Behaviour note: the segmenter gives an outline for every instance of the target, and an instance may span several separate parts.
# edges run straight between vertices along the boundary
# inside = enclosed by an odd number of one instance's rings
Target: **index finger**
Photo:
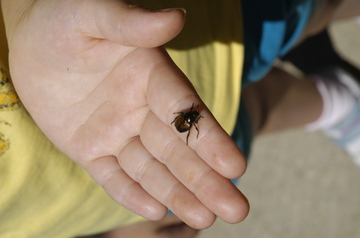
[[[220,125],[209,110],[200,99],[191,83],[176,65],[172,61],[169,56],[165,53],[162,57],[169,57],[169,59],[165,60],[163,64],[157,64],[150,75],[146,93],[149,106],[154,113],[161,121],[170,126],[176,115],[172,113],[189,110],[192,104],[199,105],[199,113],[205,118],[199,119],[199,129],[200,131],[198,140],[194,136],[189,139],[189,146],[213,169],[226,178],[233,179],[240,177],[246,171],[246,158],[236,144]],[[185,142],[186,138],[184,134],[177,132],[175,127],[171,126]]]

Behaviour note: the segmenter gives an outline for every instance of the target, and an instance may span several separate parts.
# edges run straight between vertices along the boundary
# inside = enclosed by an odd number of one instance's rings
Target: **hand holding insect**
[[[10,48],[11,72],[16,89],[22,101],[40,128],[55,145],[77,163],[86,169],[95,181],[118,203],[147,218],[157,220],[166,215],[168,208],[192,227],[200,229],[210,226],[217,216],[230,223],[239,222],[248,214],[248,201],[229,180],[240,176],[245,172],[246,162],[241,152],[203,104],[188,80],[170,59],[163,48],[155,48],[174,38],[181,30],[185,14],[180,10],[153,12],[129,5],[119,0],[32,0],[2,0]],[[177,130],[189,130],[203,117],[199,138],[188,143]],[[194,102],[201,107],[180,114],[174,121],[176,128],[171,125],[175,112],[182,111]]]

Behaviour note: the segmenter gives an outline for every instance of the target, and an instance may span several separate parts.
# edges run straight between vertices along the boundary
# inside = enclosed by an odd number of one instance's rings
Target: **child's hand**
[[[10,52],[11,75],[20,98],[38,125],[54,144],[85,169],[106,191],[118,203],[149,219],[160,219],[166,214],[168,208],[189,225],[198,229],[210,226],[217,216],[231,223],[240,222],[248,214],[248,204],[246,199],[228,179],[241,176],[245,170],[246,164],[243,155],[231,139],[222,129],[200,99],[189,81],[174,64],[162,48],[155,48],[169,41],[181,31],[185,14],[180,10],[153,12],[129,5],[119,0],[1,0],[7,29]],[[185,143],[186,133],[180,134],[171,123],[175,117],[173,113],[189,109],[193,103],[199,106],[200,114],[204,117],[199,121],[200,133],[198,140],[194,130],[190,136],[188,147]]]

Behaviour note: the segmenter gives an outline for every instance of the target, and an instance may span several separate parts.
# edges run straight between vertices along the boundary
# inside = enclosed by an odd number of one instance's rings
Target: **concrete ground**
[[[218,220],[214,226],[202,232],[198,238],[238,238],[242,237],[249,238],[355,238],[360,237],[360,170],[345,153],[335,146],[320,132],[307,132],[300,129],[257,138],[254,145],[247,172],[242,178],[238,186],[243,191],[250,201],[251,209],[249,216],[244,222],[234,225],[230,225]],[[332,27],[330,31],[338,49],[351,61],[360,67],[360,26],[353,21],[338,23]]]

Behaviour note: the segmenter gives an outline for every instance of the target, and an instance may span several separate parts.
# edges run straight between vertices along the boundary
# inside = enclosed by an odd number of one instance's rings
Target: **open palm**
[[[161,219],[166,213],[168,208],[192,227],[201,229],[210,226],[217,215],[230,223],[240,222],[246,215],[249,209],[246,199],[227,179],[241,176],[245,169],[245,162],[241,152],[219,125],[197,95],[191,84],[160,46],[175,37],[182,29],[185,14],[180,10],[152,12],[114,0],[48,0],[34,1],[21,11],[21,3],[12,0],[3,2],[3,9],[8,8],[8,13],[4,12],[10,51],[11,74],[17,91],[23,103],[40,128],[53,143],[87,171],[106,191],[116,202],[149,219]],[[190,137],[188,147],[185,142],[187,134],[180,134],[171,124],[175,117],[173,113],[189,109],[193,103],[200,104],[199,110],[204,119],[199,120],[200,134],[198,140],[194,132]]]

